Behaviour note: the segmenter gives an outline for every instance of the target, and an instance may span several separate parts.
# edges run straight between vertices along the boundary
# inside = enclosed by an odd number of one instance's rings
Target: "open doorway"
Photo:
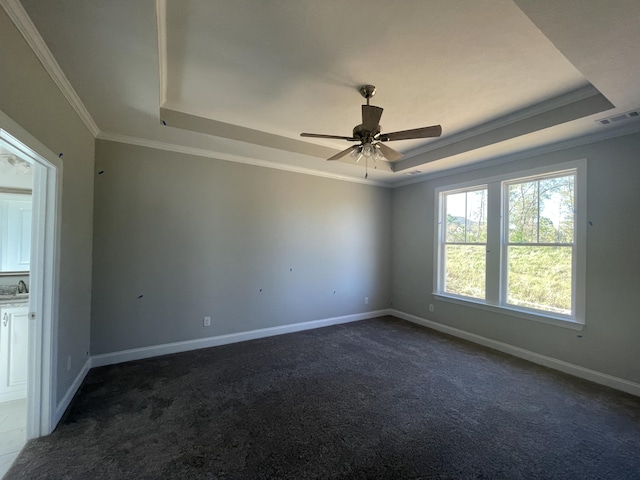
[[[33,169],[31,163],[17,156],[0,145],[0,478],[4,474],[18,454],[26,441],[27,409],[27,389],[29,356],[29,287],[31,244]]]
[[[0,247],[0,478],[9,467],[26,440],[51,433],[54,427],[55,359],[57,323],[58,271],[58,211],[62,165],[54,154],[5,115],[0,112]],[[9,171],[15,178],[2,180],[3,163]]]

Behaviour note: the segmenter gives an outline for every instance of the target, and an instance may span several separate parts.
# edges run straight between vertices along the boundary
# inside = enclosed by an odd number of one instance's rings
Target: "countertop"
[[[23,294],[9,295],[0,295],[0,306],[11,306],[24,305],[28,304],[29,296],[28,292]]]

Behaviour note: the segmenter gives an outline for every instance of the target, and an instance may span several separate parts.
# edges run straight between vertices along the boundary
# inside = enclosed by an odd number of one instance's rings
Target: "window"
[[[485,299],[486,272],[487,210],[487,188],[479,188],[456,192],[450,192],[443,194],[445,227],[443,233],[441,258],[443,263],[443,291],[450,294],[466,296],[479,299]]]
[[[565,173],[560,176],[546,177],[505,183],[505,224],[506,240],[503,247],[503,254],[505,270],[506,304],[570,315],[572,310],[572,261],[574,246],[574,197],[575,173]]]
[[[516,175],[497,177],[472,184],[439,188],[436,193],[437,201],[436,295],[445,300],[461,301],[491,308],[506,309],[517,315],[542,321],[584,323],[584,291],[586,219],[584,209],[586,162],[581,160],[550,169],[541,169]]]

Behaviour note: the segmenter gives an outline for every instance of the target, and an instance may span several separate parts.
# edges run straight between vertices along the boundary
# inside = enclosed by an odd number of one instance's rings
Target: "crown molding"
[[[100,140],[104,140],[161,150],[196,156],[211,158],[219,160],[245,164],[302,174],[361,184],[390,188],[391,186],[388,182],[384,182],[354,177],[285,164],[224,153],[169,143],[160,142],[151,140],[114,133],[101,131],[96,138]]]
[[[512,154],[508,154],[463,166],[431,173],[425,173],[405,180],[384,182],[370,180],[284,164],[261,160],[203,149],[168,143],[108,132],[101,132],[97,135],[97,139],[173,152],[262,167],[349,182],[394,189],[409,185],[433,180],[439,178],[491,167],[555,152],[571,148],[607,140],[640,132],[640,124],[635,123],[625,127],[596,133],[534,148],[528,149]]]
[[[594,94],[574,101],[566,101],[567,97],[574,99],[579,97],[572,95],[565,95],[525,110],[521,110],[518,114],[524,116],[521,120],[513,122],[509,121],[500,127],[496,127],[497,122],[488,122],[470,130],[475,133],[469,137],[461,138],[468,133],[453,135],[432,149],[416,156],[410,157],[398,163],[395,171],[401,171],[414,168],[428,163],[481,149],[490,145],[495,145],[514,138],[540,131],[606,111],[615,108],[604,96],[592,88]],[[545,109],[545,105],[554,107]],[[523,112],[537,113],[530,115]],[[509,116],[512,120],[516,116]],[[443,142],[450,142],[446,146]],[[584,135],[583,132],[575,135]]]
[[[100,131],[97,125],[82,102],[33,23],[19,0],[0,0],[0,4],[4,9],[53,80],[92,135],[96,137]]]
[[[156,17],[158,40],[158,53],[159,75],[159,104],[161,108],[165,104],[167,97],[167,36],[166,13],[166,0],[156,0]]]
[[[493,158],[463,166],[432,173],[426,172],[406,180],[397,181],[390,184],[390,188],[397,188],[417,183],[420,183],[440,178],[513,162],[585,145],[629,135],[635,134],[640,132],[640,123],[634,123],[617,129],[598,132],[554,143],[527,149],[511,154],[501,155]]]
[[[471,138],[486,134],[504,127],[506,127],[558,109],[573,104],[586,100],[593,97],[602,97],[602,94],[594,87],[590,84],[555,97],[543,101],[523,109],[512,112],[503,116],[478,125],[457,133],[436,139],[424,146],[416,148],[406,153],[402,161],[451,145],[458,143]]]

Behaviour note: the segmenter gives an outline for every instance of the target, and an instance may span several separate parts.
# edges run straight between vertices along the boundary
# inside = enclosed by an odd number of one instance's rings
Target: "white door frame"
[[[27,440],[51,433],[55,427],[56,397],[56,375],[58,324],[59,272],[60,204],[62,189],[62,161],[49,149],[0,110],[0,145],[33,165],[34,176],[33,185],[33,214],[31,252],[29,311],[29,356],[27,388]]]

